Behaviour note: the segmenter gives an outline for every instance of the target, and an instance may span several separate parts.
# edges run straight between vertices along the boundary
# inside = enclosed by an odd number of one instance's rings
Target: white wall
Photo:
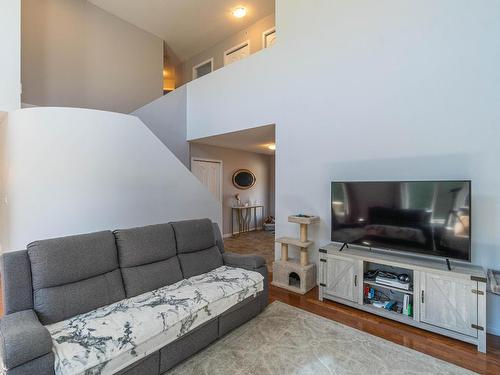
[[[281,87],[277,87],[277,74],[281,75],[276,52],[278,46],[282,41],[280,36],[275,46],[259,51],[243,60],[238,61],[188,83],[187,88],[188,111],[187,116],[188,123],[187,132],[188,139],[194,139],[256,127],[273,124],[277,114],[284,111],[274,106],[279,103],[286,108],[286,99],[290,93],[284,95],[284,91],[289,90],[288,85],[294,85],[295,77],[293,82],[280,82]]]
[[[0,253],[5,250],[3,245],[5,245],[3,240],[7,238],[8,233],[7,220],[7,213],[5,207],[5,202],[2,198],[6,196],[6,186],[7,168],[5,164],[5,152],[0,152]],[[4,112],[0,112],[0,151],[5,149],[6,136],[6,132],[8,117],[8,113]]]
[[[213,199],[208,191],[153,134],[137,117],[94,110],[59,108],[33,108],[10,112],[8,121],[0,130],[5,147],[1,149],[6,164],[2,170],[7,170],[7,178],[3,181],[1,203],[4,233],[1,241],[3,250],[21,250],[32,240],[109,229],[124,228],[183,219],[208,217],[221,224],[220,204]]]
[[[20,108],[21,82],[21,28],[20,24],[21,10],[21,0],[0,0],[0,111],[8,111]]]
[[[286,222],[288,214],[303,212],[318,214],[323,220],[309,232],[316,247],[329,242],[329,220],[330,181],[337,179],[437,179],[472,178],[473,253],[472,261],[485,267],[500,269],[500,176],[497,172],[500,158],[500,42],[500,1],[440,0],[403,1],[397,0],[318,0],[313,3],[297,0],[277,0],[277,27],[279,37],[275,46],[188,84],[188,139],[194,139],[276,122],[276,201],[277,235],[297,235],[297,226]],[[500,297],[488,295],[488,330],[500,335]],[[311,259],[317,260],[317,251],[310,250]]]
[[[86,0],[23,0],[22,15],[22,62],[23,102],[40,106],[55,106],[78,107],[106,110],[129,113],[163,95],[163,41],[158,37],[136,27],[95,6]]]
[[[140,118],[149,128],[174,154],[189,170],[190,167],[189,144],[187,141],[187,121],[186,117],[187,111],[187,88],[184,86],[140,108],[131,114]]]
[[[203,158],[222,161],[223,165],[222,188],[223,186],[223,234],[231,235],[232,227],[235,232],[238,230],[236,214],[233,218],[233,228],[231,225],[231,207],[236,205],[235,194],[239,194],[242,203],[248,202],[253,203],[257,201],[264,206],[264,210],[259,209],[256,211],[258,224],[261,225],[262,215],[267,216],[274,210],[269,199],[271,186],[271,173],[270,166],[272,156],[261,154],[196,143],[191,143],[190,151],[192,157]],[[235,188],[232,182],[232,175],[239,169],[247,169],[253,172],[256,177],[256,184],[251,188],[243,190]],[[253,212],[251,227],[254,228]]]

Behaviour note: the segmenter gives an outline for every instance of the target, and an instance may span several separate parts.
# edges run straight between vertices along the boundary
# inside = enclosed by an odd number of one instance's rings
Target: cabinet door
[[[467,335],[477,337],[477,329],[473,328],[472,325],[477,325],[478,317],[477,312],[478,306],[477,283],[471,280],[456,278],[426,272],[422,274],[421,280],[420,301],[420,321]]]
[[[324,292],[330,295],[348,300],[353,302],[357,302],[357,291],[359,286],[359,282],[361,281],[357,275],[357,261],[346,258],[333,256],[329,254],[327,257],[326,270],[326,286]]]

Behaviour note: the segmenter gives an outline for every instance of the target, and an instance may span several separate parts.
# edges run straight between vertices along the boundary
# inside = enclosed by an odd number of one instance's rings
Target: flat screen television
[[[332,215],[331,238],[333,242],[351,244],[375,249],[392,250],[466,261],[471,261],[471,182],[466,180],[455,181],[389,181],[367,182],[332,182],[331,191],[331,211]]]

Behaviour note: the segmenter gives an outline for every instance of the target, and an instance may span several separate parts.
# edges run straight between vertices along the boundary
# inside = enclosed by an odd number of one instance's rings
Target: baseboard
[[[233,234],[229,233],[225,234],[223,234],[223,238],[228,238],[234,236],[232,235],[236,235],[240,233],[241,232],[234,232]],[[249,232],[257,230],[263,230],[263,228],[259,228],[251,227],[249,230]]]
[[[500,328],[498,327],[487,327],[487,333],[497,336],[500,336]]]

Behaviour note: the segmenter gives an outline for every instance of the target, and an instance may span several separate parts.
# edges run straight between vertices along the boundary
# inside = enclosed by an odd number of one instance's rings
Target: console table
[[[350,247],[342,250],[340,245],[330,244],[319,249],[319,277],[320,281],[319,300],[328,299],[341,303],[410,325],[477,345],[478,351],[486,352],[486,293],[487,275],[482,267],[464,263],[452,263],[449,271],[444,260],[422,258],[409,255],[401,255]],[[390,272],[397,274],[406,274],[410,276],[411,282],[409,289],[381,284],[365,275],[366,272],[375,270]],[[401,303],[405,300],[411,303],[411,312],[406,314],[376,306],[375,300],[366,295],[372,290],[389,297],[391,301]]]
[[[250,227],[252,220],[252,211],[253,209],[254,226],[256,231],[258,229],[257,216],[257,209],[261,208],[261,216],[262,218],[260,227],[262,228],[263,224],[264,216],[264,205],[249,205],[247,206],[233,206],[231,210],[231,235],[234,235],[234,216],[235,212],[238,225],[238,233],[241,233],[250,231]]]

